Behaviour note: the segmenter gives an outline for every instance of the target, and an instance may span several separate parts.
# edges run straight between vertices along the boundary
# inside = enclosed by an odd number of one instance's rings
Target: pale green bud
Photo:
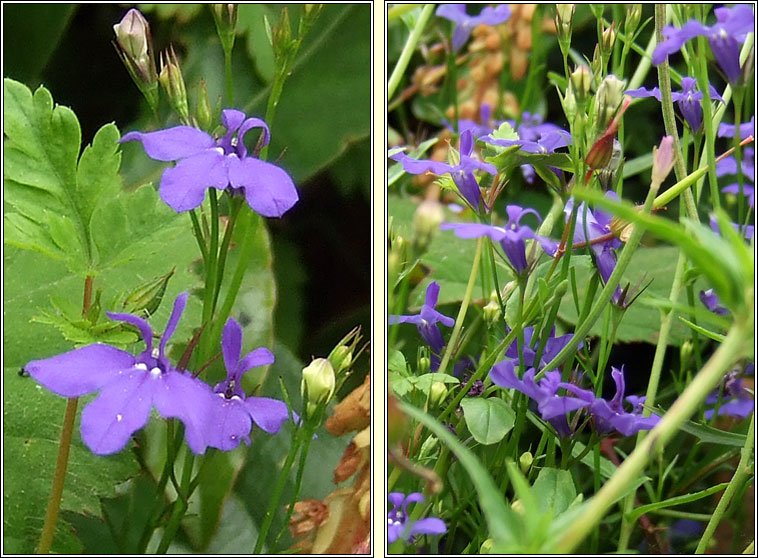
[[[631,36],[637,28],[641,18],[642,4],[628,4],[626,10],[626,15],[624,23],[624,30],[626,35]]]
[[[209,132],[213,122],[213,112],[206,86],[205,81],[201,79],[198,86],[197,107],[197,120],[200,128]]]
[[[444,219],[444,213],[441,205],[438,201],[429,199],[422,202],[415,211],[413,223],[414,227],[414,240],[415,246],[418,252],[424,252],[435,235],[438,231],[440,225]]]
[[[162,86],[166,92],[172,106],[182,121],[186,124],[189,122],[189,113],[188,102],[185,84],[177,56],[172,45],[169,50],[161,54],[161,70],[159,79]]]
[[[519,459],[519,466],[523,474],[526,474],[529,470],[533,462],[533,457],[531,452],[527,451],[522,454]]]
[[[169,280],[175,272],[175,267],[171,271],[164,275],[151,280],[143,284],[127,295],[122,304],[123,310],[131,314],[136,314],[146,318],[152,316],[161,304]]]
[[[307,411],[309,415],[320,405],[326,404],[331,398],[335,390],[336,378],[334,370],[330,361],[324,358],[319,358],[314,360],[302,371],[301,390],[302,397],[307,403]]]
[[[446,386],[443,382],[433,382],[430,388],[429,397],[429,402],[431,407],[438,407],[448,394],[448,390]]]
[[[489,538],[484,541],[480,547],[480,554],[488,554],[492,553],[494,547],[494,543],[493,539]]]
[[[557,36],[562,50],[567,49],[570,44],[575,6],[574,4],[555,4],[556,12],[555,23]]]
[[[484,318],[487,323],[491,325],[498,323],[502,316],[502,311],[499,304],[496,300],[490,300],[487,305],[484,306],[483,310]]]
[[[238,4],[211,4],[211,8],[216,26],[218,35],[224,51],[231,51],[235,38],[235,31],[237,20],[238,8]]]
[[[518,500],[513,501],[511,505],[511,508],[518,513],[523,515],[525,513],[525,509],[524,505],[519,498]]]
[[[601,49],[603,56],[607,59],[610,55],[612,51],[615,44],[616,38],[618,33],[615,29],[615,22],[613,22],[610,27],[606,29],[602,32],[601,39]]]
[[[601,83],[597,92],[597,128],[598,133],[603,133],[608,125],[615,116],[622,103],[626,86],[626,82],[617,78],[614,74],[609,74]]]
[[[577,104],[576,97],[573,86],[571,82],[569,82],[566,93],[563,96],[561,100],[564,111],[566,117],[569,122],[574,122],[577,112]]]
[[[694,348],[693,344],[691,340],[687,339],[682,344],[680,348],[680,365],[682,370],[686,370],[691,360],[694,353]]]
[[[152,43],[149,23],[137,9],[130,9],[119,23],[113,27],[116,38],[115,46],[118,54],[135,84],[146,99],[154,112],[157,110],[159,100],[158,81],[158,76],[153,55]]]
[[[579,65],[570,76],[570,86],[572,87],[575,98],[578,105],[583,106],[589,94],[592,81],[592,75],[589,68],[584,65]]]
[[[352,366],[352,353],[349,347],[344,345],[340,345],[333,350],[328,359],[332,362],[336,375]]]
[[[418,358],[417,366],[419,375],[429,372],[430,368],[430,358],[426,356],[422,356]]]

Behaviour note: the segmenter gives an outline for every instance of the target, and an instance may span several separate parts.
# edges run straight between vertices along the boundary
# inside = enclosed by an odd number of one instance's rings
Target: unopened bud
[[[500,306],[496,300],[491,300],[483,309],[484,319],[488,324],[493,325],[499,322],[502,316],[502,312]]]
[[[618,33],[615,29],[615,22],[612,22],[610,27],[604,30],[601,35],[601,52],[606,60],[610,55],[612,51],[615,44],[616,38]]]
[[[172,45],[169,50],[161,54],[161,70],[159,79],[162,86],[166,92],[172,106],[181,119],[185,124],[189,122],[189,112],[187,95],[184,81],[179,62]]]
[[[333,366],[336,374],[348,369],[352,363],[352,353],[349,347],[342,345],[335,348],[330,355],[329,359]]]
[[[307,402],[307,412],[309,417],[319,405],[326,404],[331,398],[334,392],[336,380],[335,373],[331,363],[328,359],[322,358],[318,358],[313,360],[302,372],[301,389],[301,393],[305,402]]]
[[[446,398],[448,394],[448,390],[445,384],[442,382],[437,381],[432,383],[429,393],[429,402],[431,407],[436,407],[440,405],[442,401]]]
[[[687,369],[694,353],[694,347],[692,342],[687,338],[682,344],[680,348],[680,366],[682,371]]]
[[[533,457],[531,452],[527,451],[522,454],[519,459],[519,466],[522,473],[525,474],[528,472],[533,462]]]
[[[624,23],[624,28],[625,34],[630,38],[636,30],[641,18],[642,4],[628,4],[626,10],[626,17]]]
[[[604,130],[613,119],[617,113],[624,98],[624,92],[626,84],[625,80],[620,80],[612,74],[607,76],[601,83],[597,92],[597,126],[596,130]]]
[[[525,513],[525,509],[524,505],[519,498],[518,500],[513,501],[511,505],[511,508],[516,512],[523,515]]]
[[[493,539],[489,538],[488,538],[481,544],[480,549],[480,554],[490,554],[492,551],[494,547],[494,543]]]
[[[570,83],[578,105],[583,107],[589,94],[592,80],[592,75],[589,68],[583,65],[579,65],[570,76]]]
[[[562,98],[562,104],[566,117],[569,122],[574,122],[577,112],[577,103],[576,98],[573,86],[570,81],[565,94]]]
[[[429,372],[431,363],[429,356],[420,356],[418,359],[417,366],[418,370],[417,371],[419,375]]]
[[[664,136],[658,148],[653,147],[653,160],[651,182],[651,187],[657,190],[666,178],[674,166],[675,156],[673,148],[674,138],[671,136]]]
[[[435,234],[437,234],[440,225],[444,219],[444,213],[441,204],[435,200],[430,199],[422,202],[416,210],[413,221],[414,229],[414,242],[417,252],[422,253],[425,251]]]
[[[148,101],[152,109],[157,111],[158,99],[158,77],[154,60],[151,36],[149,23],[137,9],[130,9],[119,23],[113,26],[116,37],[116,49],[126,68],[138,88]]]
[[[568,46],[570,44],[575,6],[574,4],[555,4],[556,10],[555,24],[557,36],[562,50],[564,50],[564,43]]]
[[[278,22],[271,30],[271,40],[276,60],[284,59],[290,54],[296,42],[292,37],[291,26],[288,9],[286,6],[282,8],[280,17]]]
[[[234,43],[236,23],[237,23],[238,4],[211,4],[211,8],[216,26],[218,35],[222,44],[224,51],[231,51]]]
[[[175,268],[166,274],[145,283],[130,293],[124,300],[122,306],[124,311],[129,313],[138,315],[146,318],[153,315],[160,305],[166,290],[168,282],[175,272]]]
[[[623,150],[620,142],[616,139],[613,140],[611,157],[609,163],[598,171],[598,178],[604,190],[608,190],[614,184],[617,172],[621,162],[623,154]]]
[[[197,121],[200,128],[206,131],[209,131],[213,123],[213,112],[206,86],[205,81],[201,79],[198,86],[197,107]]]

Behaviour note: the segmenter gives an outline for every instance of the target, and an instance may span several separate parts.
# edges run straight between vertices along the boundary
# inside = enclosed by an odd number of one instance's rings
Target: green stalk
[[[439,373],[443,374],[450,359],[460,333],[475,284],[482,250],[483,239],[481,236],[477,242],[476,250],[468,283],[450,339],[446,346],[445,351],[438,370]]]
[[[695,551],[696,555],[704,553],[711,538],[734,494],[750,473],[749,460],[753,453],[754,435],[755,417],[754,412],[751,416],[750,424],[746,439],[745,444],[741,452],[741,457],[733,477],[721,498],[708,523],[700,541]]]
[[[298,498],[302,483],[303,475],[305,471],[305,465],[309,450],[309,447],[314,436],[310,435],[304,438],[304,439],[300,453],[300,456],[293,494],[290,500],[290,504],[287,508],[286,515],[281,528],[276,537],[272,548],[276,549],[279,541],[286,530],[294,510],[294,506]]]
[[[404,46],[395,68],[393,70],[388,82],[387,99],[391,100],[395,91],[398,86],[407,67],[420,37],[435,7],[435,4],[427,4],[423,8],[414,28]]]
[[[226,92],[229,105],[227,106],[234,106],[233,74],[232,69],[232,48],[224,49],[224,57]]]
[[[216,276],[217,278],[215,288],[213,303],[213,308],[215,309],[218,299],[224,274],[226,261],[232,236],[235,226],[243,201],[241,197],[236,197],[231,199],[231,213],[226,227],[224,236],[220,248]]]
[[[708,173],[712,205],[715,211],[720,208],[720,201],[715,164],[715,136],[713,128],[711,101],[706,60],[706,52],[710,49],[706,46],[705,37],[698,37],[698,57],[699,61],[697,78],[698,80],[698,86],[703,95],[702,103],[703,113],[703,120],[705,140],[705,151],[707,155],[708,165]]]
[[[55,471],[44,522],[37,551],[38,554],[48,554],[51,550],[58,518],[69,458],[71,442],[78,404],[78,398],[68,398],[59,443],[59,448]],[[94,276],[88,274],[85,279],[83,293],[82,316],[86,315],[91,305]]]
[[[753,319],[737,321],[729,331],[723,342],[657,425],[624,461],[621,465],[595,496],[586,503],[583,513],[573,522],[571,528],[558,543],[556,550],[560,553],[568,554],[598,525],[609,508],[628,488],[633,481],[638,478],[650,458],[663,448],[667,442],[677,434],[681,425],[696,411],[701,403],[732,365],[750,351],[753,341]]]

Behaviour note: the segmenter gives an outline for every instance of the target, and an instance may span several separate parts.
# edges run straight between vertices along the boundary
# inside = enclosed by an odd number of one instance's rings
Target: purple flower
[[[754,236],[754,225],[745,225],[745,226],[735,223],[730,223],[733,229],[744,237],[747,241],[751,241]],[[717,222],[714,216],[710,216],[710,226],[716,233],[720,235],[720,230]]]
[[[594,396],[591,392],[561,381],[561,373],[557,370],[547,371],[537,384],[534,380],[536,372],[535,368],[529,368],[524,374],[523,379],[519,380],[515,374],[515,370],[518,363],[516,359],[507,359],[494,365],[490,372],[490,377],[493,383],[498,386],[517,390],[535,400],[542,418],[548,420],[559,417],[564,417],[568,413],[578,409],[588,407]],[[569,396],[558,396],[557,392],[559,388],[569,389],[576,394],[581,394],[585,397],[580,398]]]
[[[483,142],[502,147],[519,146],[519,150],[530,153],[541,154],[553,153],[557,148],[571,145],[571,138],[569,132],[551,123],[543,123],[542,115],[523,112],[521,122],[517,127],[514,120],[506,120],[511,127],[515,127],[519,138],[515,140],[495,138],[490,135],[481,138]],[[532,165],[525,164],[521,166],[525,181],[531,184],[536,174]]]
[[[421,493],[415,492],[406,496],[399,492],[390,492],[387,500],[392,504],[392,508],[388,513],[388,520],[387,537],[390,544],[401,538],[408,542],[412,542],[414,535],[443,535],[448,529],[442,519],[430,517],[409,523],[407,508],[409,504],[421,502],[425,499]]]
[[[265,122],[258,118],[247,118],[242,111],[227,109],[222,112],[222,122],[228,133],[218,140],[201,130],[186,126],[179,126],[148,133],[132,132],[125,135],[120,141],[141,141],[148,157],[161,161],[179,161],[174,167],[165,170],[161,179],[159,192],[162,200],[179,213],[202,205],[206,189],[213,187],[220,190],[228,189],[230,194],[244,194],[248,205],[256,212],[267,217],[280,217],[298,201],[298,193],[290,176],[280,167],[248,155],[244,140],[245,133],[254,128],[263,128],[263,146],[268,144],[270,137],[269,130]]]
[[[724,307],[719,304],[719,301],[717,296],[711,288],[707,290],[700,290],[699,296],[701,301],[709,311],[713,312],[720,315],[724,315],[728,314],[728,310]]]
[[[436,15],[447,19],[456,23],[453,35],[452,44],[453,51],[457,51],[466,41],[470,35],[473,28],[480,24],[496,25],[506,21],[510,17],[511,12],[507,5],[501,4],[494,8],[488,6],[484,8],[478,16],[469,16],[466,12],[466,4],[443,4],[437,8]]]
[[[630,414],[623,410],[623,402],[625,391],[623,365],[620,370],[613,367],[611,374],[616,386],[616,393],[609,403],[603,398],[595,398],[590,405],[589,410],[596,420],[596,430],[601,433],[611,433],[614,429],[626,436],[630,436],[641,430],[653,429],[660,420],[660,416],[652,415],[645,417],[641,416],[644,397],[630,396],[625,399],[633,405],[633,410]]]
[[[739,126],[739,130],[740,138],[745,138],[750,135],[754,135],[755,124],[754,123],[754,115],[750,121],[744,123]],[[718,137],[728,137],[733,138],[735,133],[735,124],[730,124],[720,123],[717,134]]]
[[[702,123],[702,110],[701,101],[703,97],[703,93],[696,90],[697,80],[686,76],[682,78],[681,84],[682,90],[678,92],[672,92],[672,100],[677,103],[682,114],[692,131],[698,131]],[[660,103],[661,99],[661,94],[658,87],[649,90],[643,87],[625,91],[626,95],[639,98],[646,97],[655,97]],[[724,103],[724,101],[715,88],[709,84],[710,95],[711,99],[716,99]]]
[[[411,174],[423,174],[429,171],[438,175],[443,175],[449,173],[464,199],[476,210],[481,200],[481,194],[479,185],[473,173],[474,170],[482,170],[493,175],[497,174],[497,169],[491,164],[482,162],[471,157],[474,145],[472,129],[467,129],[461,133],[460,142],[460,162],[457,166],[437,161],[413,159],[402,152],[394,154],[389,158],[401,163],[405,171]]]
[[[577,209],[573,243],[589,243],[601,237],[608,236],[611,232],[611,215],[598,208],[593,212],[582,202]],[[606,283],[615,268],[616,262],[616,249],[621,246],[621,242],[614,235],[608,239],[590,244],[592,250],[595,256],[595,262],[603,282]],[[574,206],[574,199],[569,199],[564,207],[567,223]],[[622,295],[622,290],[618,286],[612,298],[613,303],[618,303]],[[619,201],[618,195],[612,191],[608,191],[604,196],[615,201]]]
[[[444,341],[441,332],[436,324],[441,323],[447,327],[451,327],[455,324],[454,319],[443,315],[434,309],[438,300],[440,288],[439,284],[433,281],[428,286],[426,291],[425,300],[418,315],[393,315],[389,316],[388,324],[391,325],[402,323],[412,323],[416,325],[420,334],[429,345],[434,353],[439,354],[444,347]]]
[[[744,177],[754,183],[755,171],[755,157],[754,148],[750,147],[745,147],[741,167],[741,171]],[[738,170],[735,156],[729,156],[716,163],[716,173],[719,177],[727,175],[738,175]],[[750,207],[754,207],[754,184],[742,184],[742,194],[747,198],[747,202]],[[722,188],[722,192],[740,195],[740,190],[739,183],[733,183]]]
[[[274,356],[267,348],[261,347],[240,358],[242,346],[242,329],[234,319],[229,318],[224,328],[222,338],[222,349],[227,375],[227,379],[216,385],[213,391],[217,396],[212,398],[212,404],[208,445],[226,451],[236,448],[242,439],[250,445],[249,435],[253,422],[266,432],[273,434],[278,432],[282,424],[289,416],[286,404],[279,400],[262,397],[247,397],[241,386],[241,379],[245,372],[255,367],[274,363]],[[298,416],[293,413],[296,421]]]
[[[488,103],[483,102],[480,107],[480,124],[475,121],[466,119],[458,119],[458,132],[462,135],[466,130],[471,130],[474,140],[493,131],[490,124],[492,113],[492,108]],[[443,119],[444,124],[451,132],[455,132],[454,127],[447,120]]]
[[[739,58],[740,44],[744,42],[748,33],[752,32],[754,28],[754,14],[750,4],[738,4],[731,8],[718,8],[714,10],[717,20],[713,26],[706,26],[695,20],[688,20],[681,29],[671,26],[666,26],[663,30],[664,41],[657,45],[652,56],[652,63],[657,66],[662,63],[668,55],[676,52],[689,40],[698,36],[707,36],[713,54],[728,80],[735,84],[740,74]]]
[[[533,326],[524,327],[524,346],[522,351],[525,367],[543,367],[551,361],[569,342],[573,338],[573,334],[566,334],[559,337],[555,337],[556,329],[553,327],[548,338],[545,342],[539,363],[535,363],[537,353],[536,340],[533,342],[534,330]],[[506,350],[505,355],[515,360],[518,365],[519,353],[519,347],[518,340],[514,340]],[[583,342],[580,342],[576,350],[583,348]]]
[[[738,369],[727,374],[725,378],[724,389],[724,396],[721,400],[721,404],[718,408],[718,416],[726,415],[738,418],[745,418],[754,410],[754,402],[753,397],[746,388],[740,375],[741,371]],[[705,417],[708,421],[713,418],[715,411],[715,406],[719,399],[719,391],[717,390],[707,396],[705,403],[714,407],[705,411]],[[748,363],[744,371],[745,376],[754,374],[754,363]]]
[[[443,223],[440,228],[444,230],[454,230],[456,235],[460,238],[466,239],[487,236],[494,241],[499,242],[506,256],[511,263],[517,274],[525,270],[527,266],[525,239],[536,239],[542,246],[546,253],[553,256],[557,249],[557,243],[546,238],[536,235],[530,227],[525,225],[520,225],[521,218],[528,213],[532,213],[540,220],[539,216],[534,209],[524,209],[516,205],[508,205],[506,209],[509,219],[504,227],[475,223]]]
[[[111,319],[126,322],[138,328],[147,348],[137,356],[104,344],[94,344],[43,360],[32,361],[24,368],[42,385],[57,394],[66,397],[77,397],[100,390],[99,396],[83,409],[81,420],[81,435],[86,445],[96,454],[113,454],[124,448],[132,434],[146,425],[153,405],[164,418],[178,418],[185,424],[185,433],[188,445],[194,453],[203,453],[207,446],[208,415],[212,397],[211,390],[205,383],[175,369],[165,355],[165,347],[176,327],[186,303],[188,293],[182,293],[176,300],[158,348],[152,348],[153,332],[148,323],[139,317],[129,314],[107,313]]]

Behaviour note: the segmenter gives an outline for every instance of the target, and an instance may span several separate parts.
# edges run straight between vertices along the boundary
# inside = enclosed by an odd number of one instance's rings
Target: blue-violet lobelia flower
[[[556,330],[555,325],[551,330],[549,336],[545,342],[538,346],[537,341],[534,337],[534,326],[526,326],[523,331],[524,341],[524,346],[521,350],[523,357],[525,367],[543,367],[553,359],[569,342],[573,338],[573,334],[569,333],[558,337],[555,336]],[[515,360],[518,365],[519,353],[519,343],[516,338],[506,350],[505,356]],[[576,350],[580,350],[583,346],[583,342],[579,342]],[[542,352],[538,363],[536,362],[537,352]]]
[[[420,334],[429,345],[434,353],[439,354],[444,347],[444,340],[437,324],[440,323],[448,327],[452,327],[455,322],[453,318],[445,316],[435,310],[440,290],[439,284],[433,281],[428,286],[425,295],[425,301],[418,315],[390,315],[388,321],[389,325],[404,323],[411,323],[416,325]]]
[[[742,123],[739,127],[739,134],[740,138],[746,138],[750,135],[754,135],[755,125],[754,118],[756,117],[752,116],[750,121]],[[717,137],[727,137],[732,138],[734,137],[736,128],[734,124],[721,123],[718,128]]]
[[[207,189],[212,187],[221,190],[229,189],[230,194],[242,193],[253,210],[266,217],[280,217],[298,201],[298,193],[290,176],[280,167],[249,155],[244,142],[244,135],[253,128],[262,128],[262,146],[267,145],[271,136],[265,122],[258,118],[247,118],[243,112],[228,108],[222,112],[222,123],[227,130],[226,134],[218,140],[198,129],[187,126],[179,126],[148,133],[134,132],[127,133],[120,141],[141,141],[148,157],[161,161],[178,161],[175,167],[166,169],[162,175],[159,192],[161,199],[177,212],[191,210],[202,204]]]
[[[415,492],[408,495],[398,492],[390,492],[387,500],[392,504],[392,508],[388,513],[388,523],[387,534],[390,545],[400,538],[411,543],[415,535],[442,535],[448,530],[442,519],[432,517],[418,520],[409,524],[407,506],[412,503],[422,502],[424,498],[421,493]]]
[[[590,405],[589,410],[596,420],[596,430],[601,433],[611,433],[614,429],[626,436],[630,436],[641,430],[649,430],[656,426],[661,419],[656,415],[651,415],[647,417],[641,417],[642,406],[646,397],[630,396],[626,397],[627,401],[633,405],[633,412],[625,412],[623,408],[623,401],[625,393],[625,385],[623,365],[621,369],[612,368],[611,374],[616,386],[616,393],[609,403],[604,398],[595,398]]]
[[[225,451],[236,448],[242,439],[250,445],[249,435],[253,422],[266,432],[273,434],[277,433],[289,415],[286,404],[279,400],[263,397],[246,396],[241,386],[241,379],[245,372],[255,367],[274,363],[274,355],[265,347],[258,348],[241,358],[242,340],[242,328],[233,318],[229,318],[224,328],[222,336],[222,351],[227,374],[227,378],[215,386],[211,412],[210,431],[208,445]],[[293,413],[296,421],[297,415]]]
[[[681,81],[681,91],[677,92],[672,92],[672,100],[677,103],[682,115],[692,131],[697,132],[702,124],[702,109],[701,102],[703,97],[703,93],[697,90],[697,80],[693,78],[684,76]],[[649,90],[643,87],[625,91],[626,95],[639,98],[650,97],[655,97],[660,103],[661,99],[660,89],[657,86]],[[709,84],[710,97],[724,103],[723,99],[712,85]]]
[[[671,26],[666,26],[663,30],[664,41],[658,44],[653,52],[652,61],[656,66],[662,63],[668,55],[677,52],[689,40],[698,36],[703,36],[707,37],[714,56],[730,83],[736,83],[740,74],[739,56],[740,52],[740,44],[745,42],[748,33],[753,31],[755,18],[751,4],[738,4],[731,8],[718,8],[714,10],[717,20],[713,26],[706,26],[696,20],[688,20],[681,29]]]
[[[754,188],[755,166],[755,155],[754,148],[750,147],[745,147],[741,164],[741,172],[744,177],[749,180],[752,184],[743,183],[741,193],[747,198],[747,202],[750,207],[754,207]],[[716,163],[716,175],[719,177],[729,175],[737,175],[738,171],[737,162],[735,156],[729,156]],[[722,192],[740,195],[740,187],[739,183],[733,183],[721,188]]]
[[[699,297],[704,306],[710,311],[720,315],[724,315],[728,314],[728,309],[720,305],[719,300],[713,289],[699,291]]]
[[[444,230],[454,230],[456,235],[460,238],[466,239],[487,236],[495,242],[499,242],[504,252],[517,274],[523,272],[527,267],[525,239],[534,239],[538,241],[546,253],[553,257],[557,249],[557,243],[546,238],[538,235],[528,226],[519,224],[522,217],[529,213],[534,214],[541,221],[536,211],[532,209],[524,209],[516,205],[508,205],[506,209],[509,219],[504,227],[475,223],[443,223],[440,228]]]
[[[153,331],[145,320],[130,314],[107,313],[111,319],[126,322],[138,328],[147,348],[136,357],[125,351],[103,344],[94,344],[43,360],[32,361],[24,368],[43,386],[57,394],[66,397],[77,397],[100,390],[99,395],[83,409],[81,419],[81,435],[86,445],[96,454],[113,454],[124,448],[132,434],[146,425],[153,405],[164,418],[178,418],[184,423],[187,444],[194,453],[203,453],[208,445],[207,428],[212,394],[207,384],[175,369],[165,355],[166,344],[175,330],[186,303],[187,292],[178,296],[158,347],[153,349]]]
[[[460,162],[456,165],[452,165],[438,161],[413,159],[401,151],[389,157],[402,164],[404,170],[411,174],[423,174],[427,172],[431,172],[437,175],[443,175],[449,173],[462,196],[477,211],[481,200],[480,187],[473,173],[476,170],[482,170],[493,175],[497,174],[497,169],[491,164],[479,161],[471,156],[474,146],[474,141],[472,129],[467,129],[461,133],[460,142]]]
[[[730,223],[733,229],[744,237],[748,242],[752,240],[754,236],[754,225],[743,225],[736,223]],[[720,235],[720,231],[718,223],[714,216],[711,216],[709,222],[711,227],[716,233]]]
[[[721,400],[721,404],[717,405],[719,398],[719,391],[717,390],[708,395],[705,402],[712,407],[706,410],[704,414],[706,420],[712,419],[718,405],[718,416],[728,415],[737,418],[746,418],[754,409],[754,402],[752,394],[747,390],[743,380],[740,376],[742,371],[738,369],[727,374],[725,378],[724,387],[724,395]],[[748,363],[744,371],[745,375],[754,375],[754,363]]]
[[[511,16],[511,11],[507,5],[501,4],[494,8],[488,6],[484,8],[478,16],[471,16],[466,13],[466,4],[444,4],[437,7],[436,15],[449,20],[455,23],[455,27],[453,35],[452,44],[453,51],[457,51],[466,42],[475,26],[480,24],[495,25],[505,22]]]
[[[595,257],[595,262],[603,282],[606,283],[616,266],[616,249],[621,246],[621,241],[611,234],[611,215],[598,208],[593,212],[582,202],[577,209],[577,215],[574,230],[574,243],[589,243]],[[564,210],[568,222],[574,207],[574,201],[572,197],[566,203]],[[612,298],[613,302],[618,303],[622,294],[621,287],[617,287]],[[608,191],[604,196],[614,201],[619,201],[618,195],[612,191]]]

